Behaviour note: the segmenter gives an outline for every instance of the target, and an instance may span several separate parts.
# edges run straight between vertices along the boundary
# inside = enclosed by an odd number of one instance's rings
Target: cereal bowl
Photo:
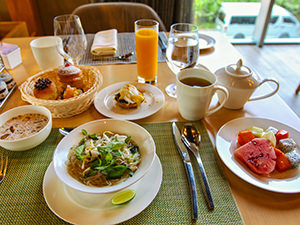
[[[149,170],[154,160],[156,150],[154,141],[152,137],[144,128],[133,122],[122,120],[104,119],[90,122],[82,125],[76,128],[63,138],[57,146],[53,156],[54,169],[59,179],[70,189],[88,194],[105,194],[118,191],[130,186],[140,180]],[[137,169],[132,176],[121,182],[115,185],[99,187],[89,186],[72,177],[68,172],[67,164],[69,159],[68,157],[71,147],[78,145],[79,141],[83,138],[82,129],[86,130],[89,135],[94,133],[101,134],[105,131],[110,131],[117,134],[123,134],[129,136],[139,148],[141,159],[141,161]]]
[[[16,140],[6,140],[2,138],[4,134],[1,134],[0,141],[0,146],[8,150],[15,151],[23,151],[28,150],[42,143],[49,135],[51,131],[52,127],[52,119],[51,112],[46,108],[41,106],[25,105],[23,106],[16,107],[5,112],[0,115],[0,126],[4,125],[8,120],[12,118],[20,115],[32,113],[36,114],[40,114],[45,116],[48,118],[48,122],[46,124],[42,129],[35,133],[31,135],[26,136],[19,138],[14,139]]]

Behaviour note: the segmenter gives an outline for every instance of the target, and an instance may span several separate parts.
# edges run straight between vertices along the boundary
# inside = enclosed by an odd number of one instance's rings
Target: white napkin
[[[116,53],[117,49],[117,30],[115,29],[111,29],[109,30],[101,31],[95,34],[95,35],[91,49],[91,53],[98,56],[113,55]]]

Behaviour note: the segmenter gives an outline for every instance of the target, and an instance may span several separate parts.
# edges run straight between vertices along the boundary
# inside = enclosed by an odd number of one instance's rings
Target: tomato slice
[[[289,135],[288,131],[281,129],[279,130],[278,131],[275,136],[276,138],[277,144],[279,141],[279,140],[288,138],[289,136]]]

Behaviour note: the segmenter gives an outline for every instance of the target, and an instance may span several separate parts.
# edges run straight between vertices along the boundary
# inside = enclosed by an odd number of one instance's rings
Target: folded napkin
[[[109,55],[113,55],[116,53],[117,47],[117,30],[115,29],[111,29],[109,30],[101,31],[95,34],[95,35],[91,49],[91,53],[94,55],[101,56]]]

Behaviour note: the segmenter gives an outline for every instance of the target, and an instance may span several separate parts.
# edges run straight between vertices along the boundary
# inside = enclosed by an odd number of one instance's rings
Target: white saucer
[[[105,116],[116,119],[133,120],[141,119],[149,116],[155,113],[161,109],[164,104],[165,100],[164,95],[160,89],[152,85],[126,81],[128,82],[122,82],[113,84],[104,88],[98,93],[96,95],[94,99],[94,105],[98,112],[99,112]],[[133,109],[125,109],[120,107],[114,99],[115,94],[117,94],[121,88],[128,83],[133,83],[139,90],[143,91],[145,97],[145,101],[141,104],[139,108]]]
[[[206,49],[210,48],[214,46],[216,42],[214,38],[208,35],[203,34],[199,33],[199,47],[200,51],[202,48],[203,50]]]
[[[128,203],[123,205],[117,206],[108,203],[106,208],[88,208],[76,203],[67,195],[65,186],[56,175],[53,166],[53,162],[51,162],[44,176],[43,183],[43,193],[46,203],[53,213],[63,220],[70,223],[79,225],[84,224],[92,224],[96,225],[115,224],[123,222],[135,216],[144,210],[155,198],[160,188],[162,180],[162,167],[159,159],[156,155],[152,166],[148,173],[138,182],[128,188],[136,191],[136,197]],[[111,196],[105,201],[110,202]]]

